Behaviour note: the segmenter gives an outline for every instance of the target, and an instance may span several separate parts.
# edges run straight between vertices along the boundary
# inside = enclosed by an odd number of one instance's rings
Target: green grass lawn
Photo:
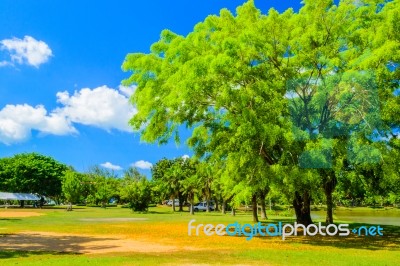
[[[144,250],[146,243],[154,243],[159,245],[176,247],[175,251],[145,252],[137,252],[133,251],[92,254],[73,254],[66,252],[54,252],[50,244],[44,246],[42,251],[27,251],[31,243],[27,243],[27,249],[22,251],[9,250],[5,247],[0,253],[0,265],[97,265],[218,265],[400,265],[400,227],[394,226],[384,226],[384,236],[378,237],[353,236],[345,237],[289,237],[283,242],[280,237],[256,237],[249,241],[242,237],[216,236],[206,236],[202,233],[198,236],[188,236],[188,222],[192,219],[196,219],[195,223],[228,224],[236,221],[242,224],[251,223],[251,212],[240,212],[234,217],[229,214],[223,215],[219,213],[197,213],[192,217],[188,212],[172,213],[169,207],[153,207],[145,214],[135,213],[125,208],[93,208],[79,207],[68,213],[63,209],[16,209],[0,210],[0,214],[8,211],[29,212],[40,212],[41,216],[30,217],[0,218],[0,238],[6,239],[9,235],[27,232],[46,232],[65,235],[70,234],[76,237],[82,234],[80,241],[90,243],[92,236],[120,239],[129,239],[135,241],[143,241]],[[281,216],[279,212],[271,211],[268,222],[295,222],[291,217]],[[145,220],[125,220],[121,219],[111,220],[109,218],[145,218]],[[385,210],[391,216],[400,214],[398,210]],[[350,227],[357,227],[361,225],[353,223]]]

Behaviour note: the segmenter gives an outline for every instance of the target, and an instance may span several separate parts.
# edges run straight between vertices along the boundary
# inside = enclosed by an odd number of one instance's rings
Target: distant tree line
[[[152,169],[152,175],[149,179],[135,168],[128,168],[120,177],[110,170],[95,166],[84,173],[78,172],[53,158],[35,153],[22,153],[9,158],[0,158],[0,191],[29,193],[33,193],[51,198],[60,203],[67,203],[106,207],[112,201],[119,204],[126,204],[135,211],[146,211],[150,203],[161,204],[167,199],[172,199],[172,211],[183,211],[186,204],[191,214],[195,214],[193,206],[197,201],[214,202],[216,210],[225,214],[229,206],[233,212],[241,205],[247,205],[260,206],[262,220],[267,218],[266,211],[268,204],[291,205],[290,198],[290,190],[284,188],[282,184],[265,184],[261,183],[256,185],[257,193],[255,202],[253,192],[255,188],[243,183],[236,184],[233,178],[224,175],[224,170],[218,164],[200,160],[196,157],[188,158],[162,159],[155,163]],[[369,179],[373,179],[373,176],[362,176],[366,171],[363,167],[360,171],[353,170],[348,172],[346,176],[341,178],[332,199],[333,204],[351,207],[358,206],[378,206],[398,205],[400,201],[399,185],[397,175],[393,176],[393,180],[381,177],[372,184],[364,183]],[[326,204],[323,189],[316,187],[311,200],[315,205]],[[179,199],[179,204],[175,207],[175,199]],[[389,172],[394,169],[384,169]]]
[[[123,177],[119,177],[112,171],[96,166],[83,173],[76,171],[71,167],[57,161],[50,156],[46,156],[36,153],[25,153],[0,159],[0,191],[18,193],[32,193],[54,199],[58,203],[65,203],[99,205],[105,207],[112,200],[119,203],[126,203],[133,209],[139,211],[147,210],[149,204],[152,200],[152,187],[150,181],[135,168],[130,168],[124,172]]]

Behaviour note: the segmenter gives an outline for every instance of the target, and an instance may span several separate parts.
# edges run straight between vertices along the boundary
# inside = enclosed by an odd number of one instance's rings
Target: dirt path
[[[2,210],[4,211],[0,211],[0,218],[14,218],[27,217],[40,216],[44,214],[42,213],[30,211],[18,211],[6,210]]]
[[[174,246],[160,244],[149,242],[130,239],[123,239],[115,237],[87,235],[69,234],[42,232],[22,232],[22,233],[6,235],[0,235],[0,250],[18,250],[41,251],[49,251],[75,253],[92,254],[118,252],[144,252],[148,253],[173,252],[187,250],[193,250],[193,248],[182,248]]]
[[[37,232],[25,231],[14,234],[0,234],[0,250],[44,251],[63,252],[72,253],[93,254],[119,252],[144,252],[149,253],[172,252],[187,250],[195,250],[192,248],[184,248],[171,245],[167,245],[146,241],[125,238],[118,236],[104,236],[94,235],[72,234],[45,232]],[[16,211],[10,210],[0,210],[0,218],[17,218],[39,216],[44,214],[39,212],[20,210]],[[142,221],[148,218],[88,218],[80,220],[84,221],[113,222]]]

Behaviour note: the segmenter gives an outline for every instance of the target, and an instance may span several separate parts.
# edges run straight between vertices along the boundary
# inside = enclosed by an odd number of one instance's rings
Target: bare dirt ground
[[[27,217],[40,216],[44,214],[42,213],[31,211],[19,211],[5,210],[0,212],[0,218],[12,218]]]
[[[45,232],[31,232],[27,231],[16,234],[10,234],[0,235],[0,250],[49,251],[74,253],[93,254],[119,252],[144,252],[149,253],[172,252],[186,250],[190,250],[188,249],[169,245],[165,245],[149,242],[130,239],[123,239],[115,237],[71,234],[65,234]]]
[[[85,221],[98,222],[121,222],[138,221],[142,221],[149,220],[146,218],[83,218],[79,220],[81,221]]]
[[[83,235],[77,234],[66,234],[47,232],[34,232],[27,231],[14,234],[0,234],[0,250],[48,251],[90,254],[121,252],[171,252],[183,250],[175,246],[167,245],[130,239],[124,239],[120,237],[108,236]],[[0,218],[17,218],[39,216],[44,214],[32,211],[24,211],[2,210],[0,213]],[[148,220],[144,218],[98,218],[94,219],[81,219],[88,221],[93,221],[110,222],[115,221],[119,222],[123,221]]]

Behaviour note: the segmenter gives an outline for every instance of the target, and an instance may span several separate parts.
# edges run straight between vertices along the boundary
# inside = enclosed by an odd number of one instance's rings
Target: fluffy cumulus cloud
[[[153,165],[150,162],[142,160],[140,160],[132,164],[133,167],[136,167],[140,169],[147,170],[151,169]]]
[[[76,130],[66,118],[56,113],[52,113],[48,114],[46,110],[43,106],[39,105],[35,107],[25,104],[23,105],[7,105],[2,109],[0,111],[0,141],[8,145],[28,139],[31,135],[31,130],[36,130],[42,133],[57,135],[64,135],[74,133],[76,133]]]
[[[121,166],[115,165],[109,162],[108,162],[101,164],[102,167],[112,170],[114,170],[118,171],[123,169],[122,168]]]
[[[52,55],[52,51],[46,43],[42,41],[39,41],[30,36],[26,36],[22,39],[16,38],[9,39],[5,39],[0,42],[0,49],[9,53],[10,57],[10,61],[1,61],[0,66],[19,64],[25,64],[33,66],[38,67],[42,64],[48,61],[48,60]]]
[[[185,160],[190,158],[190,156],[186,154],[181,157]]]
[[[126,96],[129,97],[135,92],[137,86],[133,85],[135,86],[128,86],[130,87],[123,86],[119,86],[119,91]]]
[[[71,95],[67,92],[61,92],[57,93],[57,101],[65,106],[56,110],[56,113],[66,117],[72,122],[86,125],[95,126],[106,130],[117,129],[124,131],[132,131],[128,124],[129,119],[134,115],[135,109],[129,104],[128,97],[122,94],[118,91],[107,87],[107,85],[93,89],[85,88],[78,91]]]
[[[129,97],[121,89],[117,90],[104,86],[92,89],[86,88],[74,92],[71,96],[68,92],[61,92],[57,93],[57,100],[61,106],[49,112],[41,104],[34,107],[26,104],[20,105],[6,105],[0,112],[0,142],[8,145],[26,140],[31,136],[32,130],[36,130],[41,133],[56,135],[65,135],[78,133],[73,124],[80,124],[97,127],[109,131],[114,129],[127,132],[133,132],[128,123],[129,119],[137,112],[129,102]]]

